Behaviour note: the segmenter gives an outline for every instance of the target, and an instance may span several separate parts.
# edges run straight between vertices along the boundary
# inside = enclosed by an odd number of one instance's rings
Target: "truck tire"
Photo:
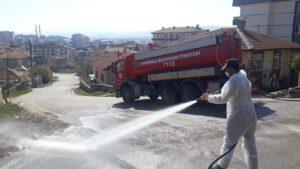
[[[173,86],[169,85],[164,85],[161,90],[161,96],[163,101],[167,104],[174,104],[176,102],[177,94]]]
[[[158,94],[151,94],[147,96],[149,97],[151,101],[156,101],[158,98],[159,97]]]
[[[151,90],[152,91],[148,94],[148,98],[149,97],[151,101],[156,101],[157,100],[159,96],[157,91],[158,90],[155,89]]]
[[[121,97],[123,98],[124,102],[129,103],[130,103],[134,102],[135,98],[133,88],[129,86],[126,86],[122,88],[121,91]]]
[[[180,93],[182,101],[185,102],[195,100],[200,97],[201,93],[197,87],[193,84],[191,83],[188,83],[184,84],[181,88],[181,89]]]

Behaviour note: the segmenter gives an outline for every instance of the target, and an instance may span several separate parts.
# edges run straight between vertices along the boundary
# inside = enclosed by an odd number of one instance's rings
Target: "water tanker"
[[[178,100],[187,101],[196,99],[207,89],[217,90],[221,88],[226,78],[220,69],[228,58],[237,58],[241,63],[242,59],[241,42],[237,35],[240,32],[236,29],[228,29],[230,30],[221,29],[213,32],[197,35],[188,39],[175,42],[165,47],[146,52],[133,54],[121,57],[117,63],[115,74],[115,85],[114,87],[118,97],[122,97],[125,102],[132,102],[142,96],[149,96],[151,100],[155,100],[160,96],[165,103],[171,104]]]

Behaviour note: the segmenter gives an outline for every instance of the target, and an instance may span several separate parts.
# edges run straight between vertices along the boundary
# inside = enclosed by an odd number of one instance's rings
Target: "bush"
[[[300,56],[297,56],[293,59],[292,64],[292,68],[296,70],[296,71],[300,71]]]
[[[42,78],[42,82],[45,84],[50,82],[52,78],[53,74],[52,71],[51,71],[49,66],[39,66],[35,68],[34,73],[40,75]]]

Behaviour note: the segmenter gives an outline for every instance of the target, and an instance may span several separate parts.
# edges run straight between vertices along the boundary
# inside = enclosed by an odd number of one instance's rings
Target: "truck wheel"
[[[124,101],[124,102],[128,103],[132,103],[135,99],[133,90],[130,86],[126,86],[124,87],[123,87],[121,91],[121,95]]]
[[[175,90],[173,86],[169,85],[164,85],[161,90],[161,96],[163,101],[167,104],[174,104],[176,101],[177,95]]]
[[[156,89],[154,89],[149,93],[148,97],[149,97],[151,101],[156,101],[157,100],[159,96]]]
[[[180,94],[181,96],[182,101],[185,102],[193,100],[195,100],[200,97],[200,93],[201,94],[197,87],[194,84],[188,83],[186,84],[185,84],[182,86]]]
[[[151,101],[156,101],[158,99],[158,95],[156,94],[152,94],[147,96],[149,97]]]

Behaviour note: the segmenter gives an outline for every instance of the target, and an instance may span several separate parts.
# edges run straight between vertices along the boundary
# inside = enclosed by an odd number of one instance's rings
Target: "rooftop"
[[[250,31],[246,30],[241,30],[239,34],[239,35],[242,40],[242,49],[245,50],[265,50],[284,49],[300,49],[300,45],[296,43],[287,41],[281,40],[268,36],[264,35],[260,33]]]
[[[198,26],[195,27],[191,26],[182,27],[178,27],[172,26],[174,27],[164,28],[164,27],[160,30],[152,32],[152,34],[163,33],[191,33],[195,32],[200,33],[198,32],[203,32],[208,31],[201,28]]]
[[[11,59],[17,59],[28,58],[29,56],[29,54],[24,52],[18,51],[9,51],[8,53],[8,57]],[[6,59],[7,57],[7,52],[5,51],[0,51],[0,59]]]

